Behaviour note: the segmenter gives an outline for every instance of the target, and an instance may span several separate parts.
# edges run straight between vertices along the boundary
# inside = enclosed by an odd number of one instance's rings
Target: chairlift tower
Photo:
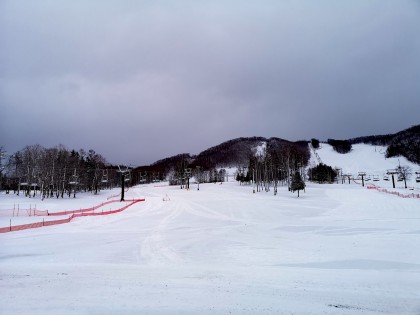
[[[2,165],[2,160],[5,156],[6,158],[6,152],[2,150],[0,150],[0,193],[2,189],[2,173],[5,168],[6,167]]]
[[[186,168],[184,172],[184,176],[186,179],[187,180],[186,189],[189,190],[189,180],[191,176],[191,168]]]
[[[199,190],[200,178],[200,166],[196,166],[197,170],[197,176],[196,180],[198,185],[197,188],[197,190]]]
[[[39,173],[40,173],[38,169],[36,168],[35,167],[32,171],[31,181],[30,183],[30,187],[32,187],[33,193],[33,197],[37,196],[36,195],[36,189],[40,186],[38,185],[39,181]]]
[[[253,185],[253,193],[255,193],[255,173],[254,175],[255,171],[256,170],[252,169],[252,173],[253,179],[252,177]]]
[[[129,174],[130,171],[129,171],[128,167],[126,167],[118,165],[118,169],[119,169],[117,172],[121,173],[121,198],[120,202],[125,201],[124,199],[124,195],[125,183],[126,179],[125,178],[127,173]]]
[[[364,187],[364,177],[366,176],[366,172],[359,172],[358,175],[359,176],[362,178],[362,187]]]
[[[342,176],[342,169],[338,167],[336,167],[335,170],[337,174],[337,184],[338,184],[340,179]]]
[[[394,188],[395,190],[395,182],[394,175],[400,172],[396,169],[389,169],[391,170],[387,170],[387,174],[392,176],[393,189]]]
[[[352,177],[352,175],[350,174],[343,174],[342,177],[342,184],[346,183],[345,182],[345,178],[349,179],[348,180],[349,185]]]

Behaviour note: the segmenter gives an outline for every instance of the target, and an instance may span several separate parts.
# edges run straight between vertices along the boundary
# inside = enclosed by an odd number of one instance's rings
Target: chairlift
[[[103,172],[101,180],[102,183],[108,183],[108,170],[103,170]]]
[[[141,179],[138,181],[142,184],[148,183],[147,182],[147,170],[146,172],[145,170],[144,175],[141,171],[139,177]]]
[[[153,174],[153,182],[159,182],[159,172],[156,173],[158,174]]]
[[[125,176],[124,181],[127,182],[131,181],[131,173],[132,172],[128,171]]]
[[[373,177],[373,181],[379,181],[380,180],[378,175],[374,175]]]
[[[69,181],[69,184],[72,185],[77,185],[78,183],[78,177],[76,172],[76,168],[74,171],[74,173],[71,177]]]
[[[389,181],[389,175],[385,174],[383,177],[383,180],[388,181]]]
[[[404,179],[403,175],[399,174],[397,180],[399,181],[403,181]]]

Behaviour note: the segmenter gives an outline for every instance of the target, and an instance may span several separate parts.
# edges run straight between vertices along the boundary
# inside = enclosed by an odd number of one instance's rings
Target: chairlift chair
[[[388,170],[387,171],[387,175],[391,175],[396,174],[399,172],[395,169],[390,169]]]
[[[103,170],[103,172],[101,182],[104,183],[108,183],[108,170]]]
[[[76,172],[76,168],[74,171],[74,174],[70,177],[69,184],[72,185],[77,185],[78,183],[78,177]]]
[[[383,180],[388,181],[389,181],[389,175],[385,174],[384,173]]]
[[[128,171],[125,176],[124,180],[125,182],[129,182],[131,179],[131,173],[132,172]]]
[[[373,181],[379,181],[379,176],[378,175],[374,175],[373,177]]]

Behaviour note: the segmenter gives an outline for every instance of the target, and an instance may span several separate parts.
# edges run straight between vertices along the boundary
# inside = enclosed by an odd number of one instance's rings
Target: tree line
[[[292,143],[287,143],[277,147],[268,147],[263,154],[250,156],[247,167],[240,167],[236,178],[242,184],[252,184],[254,192],[266,191],[267,192],[273,190],[274,195],[277,195],[278,186],[287,186],[290,191],[298,191],[304,189],[303,179],[305,178],[305,168],[309,163],[310,155],[307,141]]]
[[[75,197],[78,191],[88,191],[97,194],[100,189],[109,188],[119,184],[119,175],[116,167],[108,165],[104,157],[93,150],[85,151],[83,149],[77,150],[70,150],[61,145],[50,148],[45,148],[39,145],[31,145],[9,156],[4,165],[4,176],[1,184],[8,194],[11,190],[18,195],[22,193],[26,196],[31,197],[38,193],[44,198],[62,198],[66,195]]]

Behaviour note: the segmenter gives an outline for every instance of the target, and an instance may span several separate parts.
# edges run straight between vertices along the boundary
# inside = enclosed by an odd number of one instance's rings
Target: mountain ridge
[[[268,137],[254,136],[252,137],[240,137],[228,140],[204,150],[196,155],[188,153],[182,153],[161,159],[147,166],[140,166],[139,169],[167,172],[181,163],[187,164],[193,167],[198,166],[205,168],[210,168],[220,166],[245,166],[249,161],[249,156],[256,153],[251,150],[265,141],[267,152],[273,152],[284,146],[290,146],[300,148],[304,148],[308,146],[309,140],[290,141],[279,137]],[[363,136],[343,140],[353,144],[357,144],[362,143],[366,144],[387,146],[386,157],[404,156],[412,162],[420,165],[420,124],[419,124],[392,134]]]

